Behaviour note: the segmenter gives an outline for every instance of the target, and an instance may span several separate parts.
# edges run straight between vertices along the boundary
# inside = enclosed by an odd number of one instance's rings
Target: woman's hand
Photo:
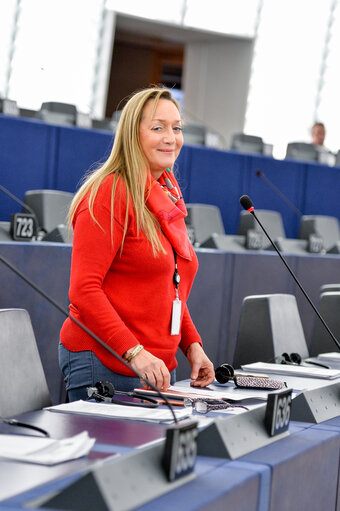
[[[137,370],[140,374],[146,378],[156,387],[161,391],[165,391],[169,388],[170,384],[170,374],[164,362],[160,359],[152,355],[151,353],[144,349],[142,349],[131,361],[131,365],[133,369]],[[150,388],[142,379],[141,383],[144,388]]]
[[[212,383],[215,379],[215,375],[214,366],[205,353],[203,349],[199,343],[195,342],[189,346],[186,355],[190,365],[192,369],[190,377],[193,381],[191,382],[191,386],[204,387]]]

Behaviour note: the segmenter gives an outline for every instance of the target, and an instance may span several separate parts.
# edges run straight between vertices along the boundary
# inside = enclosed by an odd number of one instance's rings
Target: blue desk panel
[[[338,474],[339,466],[339,432],[334,432],[313,428],[308,428],[268,446],[240,458],[240,460],[268,465],[271,469],[271,493],[269,511],[331,510],[336,509],[338,486],[338,479],[333,475]]]
[[[197,253],[199,264],[199,270],[195,279],[188,301],[188,307],[195,325],[201,335],[206,353],[212,361],[224,360],[226,355],[226,344],[220,341],[227,338],[229,312],[231,305],[231,296],[230,292],[233,278],[232,267],[232,262],[233,258],[232,254],[220,251],[213,252],[213,257],[210,250],[200,249]],[[189,365],[183,354],[180,351],[177,356],[179,364],[177,375],[178,380],[184,379],[189,377]],[[186,367],[188,368],[185,373],[182,369]]]
[[[215,366],[226,362],[232,363],[237,336],[239,321],[243,299],[248,295],[274,293],[291,293],[296,295],[299,311],[308,344],[315,318],[313,310],[276,253],[270,252],[248,252],[236,253],[207,249],[196,249],[200,266],[188,302],[189,309],[194,322],[203,339],[205,349]],[[64,320],[63,315],[48,302],[5,266],[1,263],[0,268],[1,289],[0,294],[0,308],[20,307],[29,311],[51,394],[54,403],[59,402],[63,395],[59,388],[63,386],[57,360],[57,346],[60,328]],[[67,309],[71,254],[72,246],[67,244],[45,243],[1,242],[0,253],[61,305]],[[286,256],[287,261],[313,300],[317,305],[320,285],[337,281],[340,274],[340,256],[310,256]],[[178,380],[189,378],[190,368],[183,354],[178,352]]]
[[[301,284],[316,307],[318,307],[321,286],[325,284],[330,284],[340,282],[340,255],[333,255],[329,254],[321,257],[314,255],[302,255],[296,258],[296,271]],[[312,307],[299,289],[297,285],[294,285],[294,293],[296,296],[298,306],[304,329],[305,335],[308,345],[310,345],[311,337],[315,321],[318,319]],[[337,352],[335,343],[334,347]],[[282,271],[286,271],[283,267]]]
[[[232,287],[230,291],[231,297],[231,309],[228,315],[229,319],[229,328],[227,337],[225,341],[228,346],[227,357],[224,362],[232,363],[236,342],[240,316],[242,307],[242,302],[245,297],[251,295],[275,293],[292,293],[294,288],[292,279],[278,256],[275,252],[249,252],[245,253],[233,254],[233,278]],[[294,271],[296,262],[294,256],[287,256],[287,261]]]

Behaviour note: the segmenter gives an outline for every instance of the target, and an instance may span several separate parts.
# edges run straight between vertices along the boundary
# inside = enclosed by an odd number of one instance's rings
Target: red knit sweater
[[[100,225],[96,224],[89,214],[87,199],[84,199],[78,208],[75,216],[69,297],[71,302],[70,313],[122,356],[127,350],[140,343],[150,352],[164,361],[170,372],[177,366],[175,355],[179,346],[184,352],[192,342],[201,342],[200,337],[191,319],[186,303],[198,266],[197,258],[192,248],[192,262],[178,256],[178,269],[181,279],[179,287],[179,297],[182,301],[182,318],[180,335],[170,335],[172,303],[175,298],[175,287],[173,282],[174,266],[174,256],[170,242],[161,232],[159,236],[166,253],[154,257],[151,246],[142,231],[137,235],[135,214],[130,201],[128,213],[128,228],[121,253],[126,206],[126,187],[120,180],[117,186],[114,204],[114,217],[113,236],[111,240],[111,225],[110,204],[113,175],[109,175],[100,187],[95,203],[94,214]],[[130,371],[69,318],[64,322],[61,332],[61,343],[71,351],[92,350],[103,364],[115,372],[127,375],[134,375]]]

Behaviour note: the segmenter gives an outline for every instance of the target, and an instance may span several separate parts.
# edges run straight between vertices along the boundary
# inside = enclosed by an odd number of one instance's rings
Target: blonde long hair
[[[94,215],[94,203],[100,186],[105,178],[110,174],[114,174],[111,196],[111,238],[113,239],[113,210],[117,181],[119,177],[124,181],[127,191],[127,199],[122,247],[126,236],[127,228],[129,202],[131,198],[136,217],[137,232],[142,231],[150,242],[155,255],[159,252],[164,252],[158,233],[160,229],[158,222],[146,206],[145,187],[150,176],[148,163],[141,147],[139,133],[139,128],[144,107],[149,100],[154,100],[154,111],[160,99],[166,99],[175,104],[176,108],[180,110],[178,103],[173,97],[168,89],[161,87],[152,87],[138,91],[131,96],[122,111],[116,132],[113,146],[110,156],[102,165],[89,175],[85,177],[85,181],[75,195],[71,204],[68,217],[69,225],[71,226],[78,206],[89,191],[89,210],[92,218],[101,227]]]

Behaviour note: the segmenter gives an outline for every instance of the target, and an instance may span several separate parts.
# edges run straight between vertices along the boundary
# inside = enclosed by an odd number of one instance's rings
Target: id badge
[[[171,335],[178,335],[180,332],[181,309],[181,300],[177,299],[176,298],[173,302],[172,308],[171,329]]]

